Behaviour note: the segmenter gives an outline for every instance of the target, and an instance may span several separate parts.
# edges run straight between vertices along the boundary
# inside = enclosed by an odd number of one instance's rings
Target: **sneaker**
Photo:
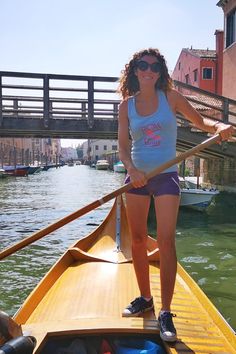
[[[129,304],[124,310],[122,314],[123,317],[128,317],[133,316],[135,317],[140,315],[140,314],[151,310],[154,309],[153,300],[153,298],[152,297],[149,301],[145,300],[142,296],[140,297],[138,297]]]
[[[159,323],[160,331],[160,335],[161,339],[168,342],[172,342],[176,341],[177,337],[176,330],[173,323],[172,317],[176,317],[176,315],[166,311],[159,315],[158,319]]]

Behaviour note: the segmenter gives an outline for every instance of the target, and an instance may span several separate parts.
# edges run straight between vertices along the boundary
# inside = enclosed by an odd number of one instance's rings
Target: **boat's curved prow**
[[[93,259],[117,263],[130,262],[132,261],[131,243],[131,238],[123,199],[121,196],[116,198],[112,208],[108,215],[101,225],[88,236],[78,241],[69,251],[74,255],[75,259],[80,260],[78,259],[86,260]],[[156,241],[149,237],[147,245],[147,249],[150,260],[159,260],[159,252]]]

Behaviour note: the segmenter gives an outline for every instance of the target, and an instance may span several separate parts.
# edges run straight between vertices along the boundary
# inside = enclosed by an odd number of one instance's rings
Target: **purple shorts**
[[[130,193],[140,195],[151,195],[155,196],[166,195],[180,195],[180,190],[178,174],[177,172],[170,172],[166,173],[163,173],[153,177],[149,179],[146,185],[142,187],[135,188],[131,188],[127,193]],[[127,175],[125,180],[125,184],[129,183],[130,181],[130,177],[131,176]]]

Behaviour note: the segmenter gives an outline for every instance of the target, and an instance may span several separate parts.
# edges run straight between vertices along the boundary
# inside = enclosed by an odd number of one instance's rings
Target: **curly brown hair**
[[[172,85],[172,80],[170,77],[164,56],[160,52],[158,49],[152,48],[148,48],[135,53],[129,63],[125,64],[125,69],[121,72],[121,76],[119,80],[119,84],[118,91],[124,99],[128,97],[136,94],[139,90],[139,83],[137,77],[135,73],[137,61],[141,59],[145,55],[155,56],[158,60],[161,65],[161,74],[155,85],[156,89],[160,89],[166,92],[171,89]]]

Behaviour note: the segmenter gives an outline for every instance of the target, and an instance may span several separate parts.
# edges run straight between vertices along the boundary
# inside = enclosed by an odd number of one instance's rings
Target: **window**
[[[112,150],[116,151],[117,149],[117,145],[112,145]]]
[[[209,80],[213,78],[213,72],[212,68],[208,68],[207,67],[203,68],[202,74],[202,78],[205,80]]]
[[[104,150],[107,150],[107,145],[104,145]]]
[[[198,70],[197,69],[193,71],[194,77],[194,82],[197,82],[198,80]]]
[[[180,71],[181,66],[181,62],[179,62],[178,68]]]
[[[189,74],[185,75],[185,83],[188,84],[189,84]]]
[[[235,9],[227,15],[226,22],[226,47],[230,46],[230,45],[236,41],[236,9]]]
[[[99,146],[97,144],[95,147],[95,150],[99,150]]]

